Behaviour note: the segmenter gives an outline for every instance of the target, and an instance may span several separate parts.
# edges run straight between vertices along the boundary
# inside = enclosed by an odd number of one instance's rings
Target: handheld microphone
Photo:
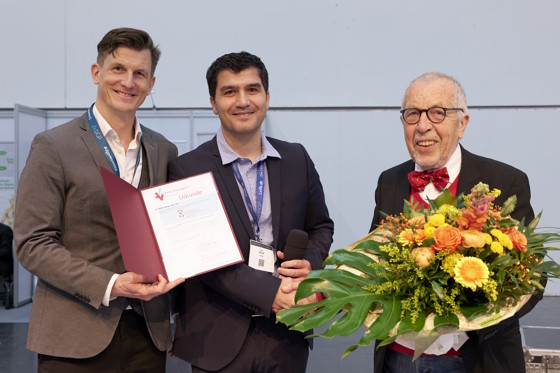
[[[283,252],[285,257],[285,261],[297,259],[303,259],[305,255],[305,251],[308,243],[308,236],[307,232],[300,230],[296,229],[292,229],[288,234]]]

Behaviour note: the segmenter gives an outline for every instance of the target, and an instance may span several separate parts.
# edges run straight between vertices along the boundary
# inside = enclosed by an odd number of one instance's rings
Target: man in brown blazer
[[[23,266],[39,278],[34,297],[30,320],[27,348],[38,353],[38,372],[165,372],[166,349],[171,345],[167,292],[183,279],[168,284],[161,275],[156,279],[125,271],[99,167],[110,169],[137,188],[141,188],[167,181],[167,161],[177,156],[177,148],[161,135],[139,124],[135,112],[150,92],[155,82],[154,71],[161,53],[148,34],[140,30],[121,28],[108,32],[98,45],[98,59],[91,69],[93,80],[98,87],[97,100],[84,115],[60,126],[37,135],[33,141],[28,159],[19,182],[16,207],[15,232],[17,255]]]

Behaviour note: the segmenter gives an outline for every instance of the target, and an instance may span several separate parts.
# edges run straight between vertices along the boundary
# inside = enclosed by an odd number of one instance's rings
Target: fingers
[[[294,306],[295,304],[294,298],[295,296],[295,292],[284,293],[281,286],[278,291],[275,298],[272,306],[272,310],[275,312],[279,312],[280,310],[289,308]]]
[[[160,273],[158,276],[158,282],[156,283],[158,287],[159,288],[165,293],[169,291],[185,281],[185,278],[179,278],[171,282],[167,282],[167,281]]]
[[[312,303],[316,303],[318,300],[318,299],[316,294],[312,294],[312,295],[306,298],[302,299],[297,302],[298,305],[303,305]]]
[[[300,260],[295,260],[287,261],[282,263],[280,268],[278,268],[278,273],[283,276],[287,277],[291,277],[298,281],[302,281],[308,275],[311,270],[311,266],[309,262],[305,258]]]
[[[306,278],[309,273],[309,271],[301,269],[294,269],[278,268],[278,272],[281,276],[285,277],[289,277],[294,279],[298,281],[301,281]]]
[[[122,296],[140,299],[146,301],[153,299],[155,297],[166,293],[186,280],[184,278],[180,278],[168,283],[161,274],[159,274],[156,282],[145,276],[131,272],[125,272],[117,277],[117,279],[114,284],[111,293],[112,296]]]
[[[281,264],[281,268],[285,268],[285,269],[289,268],[296,269],[307,269],[311,270],[311,267],[310,262],[305,259],[295,259],[293,260],[285,261]]]

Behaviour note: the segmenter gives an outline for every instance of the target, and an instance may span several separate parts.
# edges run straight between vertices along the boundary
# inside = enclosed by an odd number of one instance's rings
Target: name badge
[[[250,240],[250,247],[249,260],[248,265],[252,268],[270,273],[274,273],[275,267],[275,257],[273,248],[270,246],[254,240]]]

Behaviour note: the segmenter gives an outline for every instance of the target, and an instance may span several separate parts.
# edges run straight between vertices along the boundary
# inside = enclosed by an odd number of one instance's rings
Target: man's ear
[[[99,82],[99,76],[100,68],[99,64],[95,63],[91,65],[91,73],[94,84],[96,84],[96,86]]]
[[[462,117],[459,124],[459,139],[461,139],[467,127],[470,117],[467,112]]]
[[[214,114],[217,115],[218,115],[217,109],[215,103],[215,102],[212,96],[210,96],[210,101],[213,111]]]

